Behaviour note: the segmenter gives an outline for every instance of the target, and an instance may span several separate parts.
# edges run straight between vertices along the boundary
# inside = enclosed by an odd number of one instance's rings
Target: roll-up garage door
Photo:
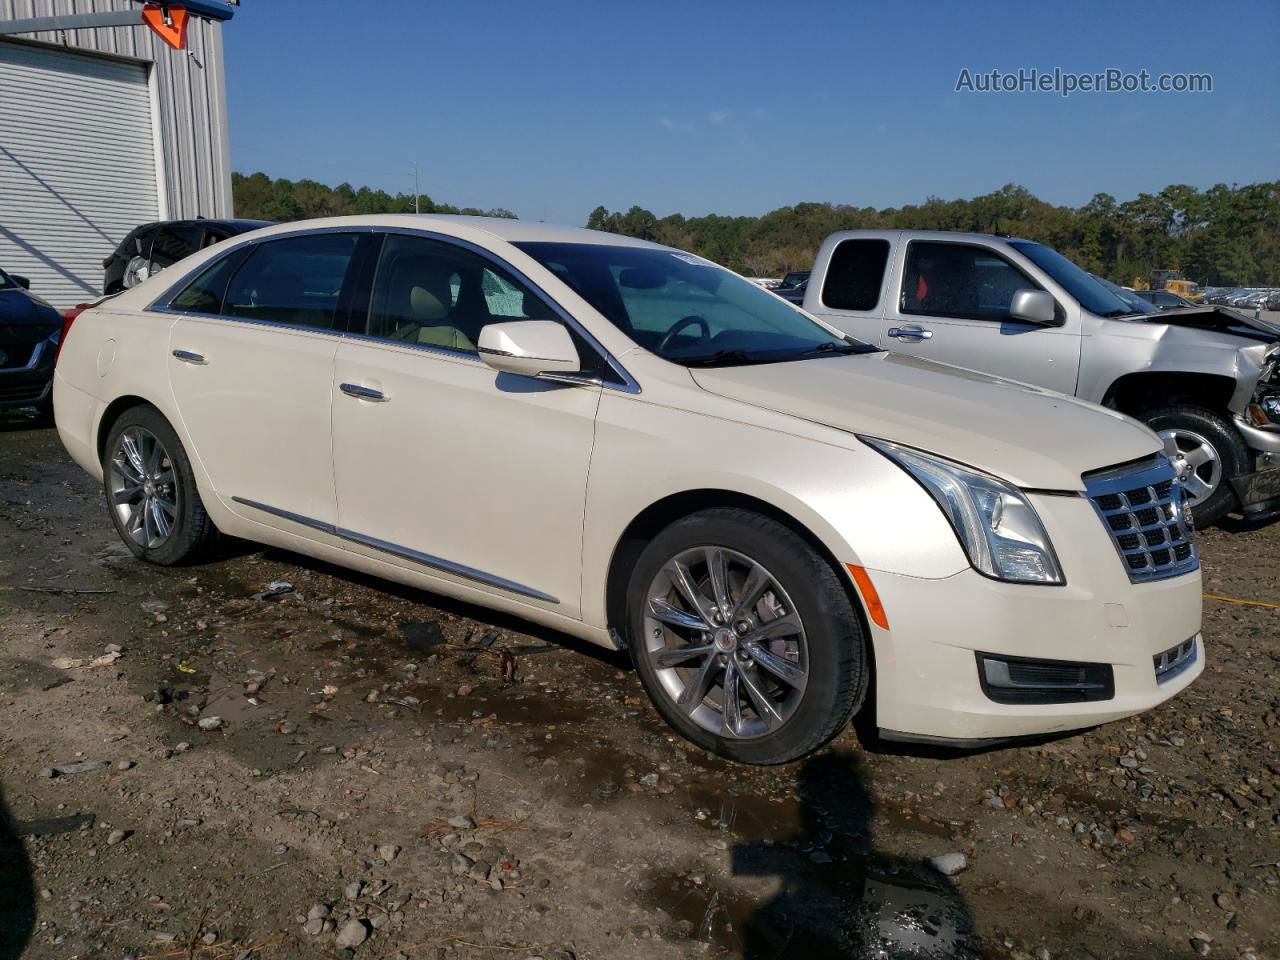
[[[158,218],[156,159],[147,71],[144,65],[39,45],[0,41],[0,269],[30,278],[32,291],[62,309],[102,293],[103,261],[132,228]]]

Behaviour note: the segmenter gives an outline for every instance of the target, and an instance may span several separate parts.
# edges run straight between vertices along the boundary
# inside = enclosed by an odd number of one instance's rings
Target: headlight
[[[982,574],[1006,582],[1062,585],[1065,581],[1051,543],[1035,510],[1020,490],[994,477],[884,440],[861,437],[864,442],[876,449],[910,474],[931,494],[951,524],[973,567]]]

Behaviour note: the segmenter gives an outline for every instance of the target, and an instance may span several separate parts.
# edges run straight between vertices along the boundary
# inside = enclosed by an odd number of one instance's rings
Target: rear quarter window
[[[864,311],[875,309],[880,301],[890,246],[888,240],[864,238],[844,240],[833,251],[822,290],[822,303],[833,309]]]

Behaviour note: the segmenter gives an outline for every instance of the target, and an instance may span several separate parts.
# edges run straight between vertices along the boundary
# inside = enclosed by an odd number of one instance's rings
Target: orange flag
[[[143,8],[143,21],[167,44],[178,51],[186,47],[186,31],[188,19],[188,13],[186,9],[177,6],[163,7],[158,4],[146,4]],[[169,22],[166,23],[166,8]]]

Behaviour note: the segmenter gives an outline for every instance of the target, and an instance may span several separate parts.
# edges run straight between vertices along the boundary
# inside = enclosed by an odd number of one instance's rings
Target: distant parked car
[[[1280,290],[1271,293],[1264,303],[1263,308],[1270,311],[1280,310]]]
[[[47,413],[51,408],[53,367],[62,326],[62,317],[55,308],[29,290],[29,281],[24,277],[7,274],[0,269],[0,408],[33,406]]]
[[[807,277],[794,286],[782,286],[773,290],[774,293],[786,300],[798,306],[803,304],[807,288],[808,281]]]
[[[810,271],[790,271],[784,276],[778,289],[793,289],[799,287],[809,279]]]
[[[271,225],[273,221],[233,219],[196,219],[145,223],[130,232],[111,255],[103,260],[104,274],[103,294],[118,293],[139,283],[163,269],[196,252],[228,238]]]
[[[1190,301],[1168,290],[1135,290],[1133,295],[1143,300],[1162,310],[1191,307],[1197,306]]]

